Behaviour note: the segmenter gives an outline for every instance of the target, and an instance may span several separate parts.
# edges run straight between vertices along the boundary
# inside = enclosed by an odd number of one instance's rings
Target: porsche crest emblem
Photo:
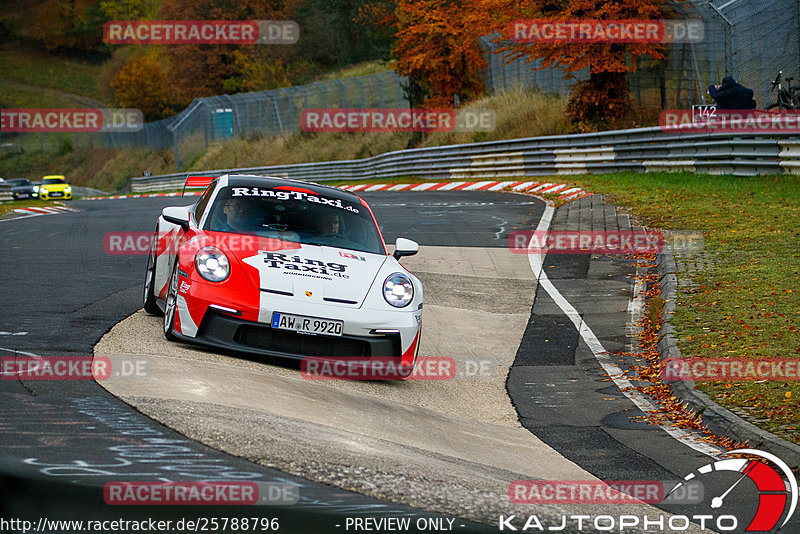
[[[312,296],[312,292],[310,291],[305,291],[305,294],[307,297],[311,297]]]

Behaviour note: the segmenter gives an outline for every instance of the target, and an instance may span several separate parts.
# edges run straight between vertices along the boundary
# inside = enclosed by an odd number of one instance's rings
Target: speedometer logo
[[[793,516],[798,504],[798,483],[791,470],[781,459],[770,453],[753,449],[739,449],[724,453],[720,456],[743,455],[754,456],[760,459],[736,458],[725,458],[703,466],[686,476],[683,481],[674,487],[670,493],[689,482],[708,480],[725,480],[724,484],[706,484],[715,487],[715,491],[706,497],[711,499],[707,504],[713,513],[722,509],[730,495],[735,492],[751,492],[749,498],[756,499],[758,503],[756,514],[747,527],[745,532],[772,532],[779,523],[778,530],[785,526]],[[733,472],[739,475],[732,477]]]

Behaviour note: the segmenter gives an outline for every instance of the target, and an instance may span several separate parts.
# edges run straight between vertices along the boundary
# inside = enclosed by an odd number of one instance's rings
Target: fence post
[[[276,117],[281,135],[285,135],[284,128],[275,97],[273,94],[268,95],[272,101],[274,110]]]
[[[175,130],[171,130],[173,141],[173,148],[175,164],[175,172],[180,172],[180,163],[179,152],[178,139]]]
[[[359,86],[360,90],[360,95],[361,101],[360,108],[363,109],[365,108],[365,99],[364,88],[363,84],[358,78],[354,77],[353,80]]]
[[[378,81],[379,89],[379,105],[381,109],[385,109],[384,94],[384,86],[381,77],[376,74],[371,75]]]
[[[335,82],[337,86],[339,86],[342,92],[342,102],[341,107],[343,108],[347,108],[346,91],[346,89],[343,83],[338,79],[334,79],[333,81]]]
[[[393,71],[389,71],[395,80],[397,84],[398,94],[398,108],[403,107],[403,99],[404,101],[403,92],[403,86],[402,81],[396,73],[392,70]]]

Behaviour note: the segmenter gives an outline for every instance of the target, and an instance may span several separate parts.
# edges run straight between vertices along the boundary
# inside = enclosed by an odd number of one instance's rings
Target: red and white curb
[[[79,210],[67,207],[57,206],[49,206],[45,207],[28,207],[15,209],[14,212],[30,216],[35,215],[45,215],[61,213],[78,212]]]
[[[571,200],[590,195],[579,187],[571,187],[567,184],[534,182],[530,181],[481,181],[477,182],[447,182],[435,183],[431,182],[402,184],[346,184],[337,187],[340,189],[351,192],[400,191],[498,191],[508,189],[515,192],[520,192],[546,194],[557,194],[564,200]],[[104,197],[83,197],[82,200],[92,200],[132,198],[173,197],[201,195],[202,191],[189,191],[184,194],[176,193],[158,193],[123,195]]]
[[[365,184],[343,185],[338,188],[351,192],[396,191],[498,191],[508,189],[515,192],[520,192],[546,194],[557,194],[565,200],[571,200],[590,195],[579,187],[571,187],[567,184],[547,183],[527,181],[522,182],[516,181],[482,181],[480,182],[451,182],[433,183],[399,184],[394,185],[386,184]]]

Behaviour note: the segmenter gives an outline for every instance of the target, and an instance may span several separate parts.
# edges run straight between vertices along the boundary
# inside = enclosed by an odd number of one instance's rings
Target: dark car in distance
[[[21,178],[17,179],[5,180],[4,185],[7,186],[11,186],[12,199],[16,200],[37,199],[39,195],[38,186],[34,185],[29,179]]]

